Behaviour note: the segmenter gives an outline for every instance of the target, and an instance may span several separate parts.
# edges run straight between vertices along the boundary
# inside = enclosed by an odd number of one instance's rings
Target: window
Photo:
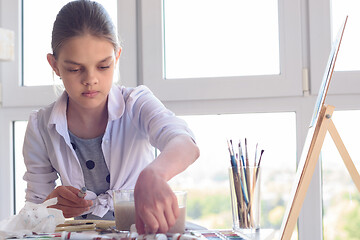
[[[357,227],[360,221],[360,193],[353,182],[333,141],[330,135],[327,133],[322,149],[323,183],[323,205],[324,211],[323,215],[324,227],[324,238],[329,240],[336,239],[354,239],[358,237],[360,233]],[[357,169],[359,169],[359,164],[357,160],[360,156],[358,145],[358,136],[360,133],[358,122],[360,115],[360,110],[352,111],[335,111],[332,118],[335,125]]]
[[[360,22],[360,3],[355,0],[331,0],[331,12],[332,40],[336,37],[337,32],[337,28],[341,25],[347,15],[349,17],[345,33],[344,32],[343,44],[339,53],[336,70],[339,71],[360,71],[360,64],[357,60],[357,54],[360,50],[358,43],[360,40],[360,36],[357,27]]]
[[[188,194],[187,212],[188,220],[209,228],[231,228],[232,224],[228,169],[231,165],[226,140],[231,139],[237,143],[240,139],[244,148],[244,137],[248,140],[249,158],[253,159],[257,142],[258,149],[265,149],[262,160],[262,168],[261,200],[262,204],[261,215],[261,227],[268,228],[280,229],[284,212],[296,169],[296,130],[295,113],[290,112],[277,113],[231,114],[182,116],[194,132],[198,146],[201,150],[201,157],[184,172],[172,179],[171,183],[173,188],[187,190]]]
[[[22,155],[18,162],[15,157],[21,155],[24,130],[20,125],[24,122],[18,120],[28,119],[29,114],[33,109],[21,108],[17,108],[13,109],[9,108],[0,108],[0,157],[2,164],[0,171],[0,188],[3,193],[4,197],[0,199],[0,219],[2,220],[15,213],[15,208],[17,208],[24,205],[24,199],[18,195],[18,200],[21,199],[17,206],[15,206],[16,199],[15,201],[16,194],[15,189],[19,190],[19,194],[23,196],[25,188],[17,188],[15,181],[22,182],[22,174],[23,168],[16,168],[16,164],[22,161]],[[17,169],[20,172],[16,172]],[[22,186],[24,186],[23,182]]]
[[[161,100],[225,99],[273,96],[294,96],[302,94],[301,75],[301,46],[299,6],[288,1],[274,1],[260,0],[247,2],[215,0],[209,1],[197,0],[191,1],[148,0],[141,3],[141,20],[140,24],[142,57],[140,82],[150,87]],[[262,9],[254,11],[254,6]],[[268,29],[264,34],[263,29]]]
[[[23,4],[23,39],[23,86],[30,86],[53,85],[52,70],[47,61],[46,56],[48,53],[52,53],[51,46],[51,33],[56,16],[61,7],[71,0],[55,0],[51,1],[43,0],[22,0]],[[114,22],[116,25],[117,14],[116,1],[110,0],[99,0],[98,2],[102,4],[108,11]],[[41,11],[41,15],[36,9],[46,9],[46,11]],[[60,84],[59,80],[55,74],[56,83]]]
[[[164,16],[163,20],[164,42],[164,79],[181,78],[223,77],[257,75],[280,75],[279,58],[279,38],[278,7],[277,0],[251,1],[247,2],[234,0],[174,0],[164,0],[163,6]]]
[[[358,1],[350,0],[340,1],[342,0],[321,0],[317,1],[309,1],[310,20],[309,24],[310,34],[310,43],[311,73],[311,94],[317,94],[320,85],[331,47],[331,42],[337,33],[346,16],[348,15],[348,19],[338,57],[333,75],[333,79],[329,90],[329,94],[359,94],[360,90],[356,87],[360,74],[360,66],[357,60],[359,49],[358,43],[360,39],[357,28],[359,21],[359,5]]]
[[[3,87],[7,91],[3,91],[2,102],[4,106],[41,106],[49,103],[55,100],[56,96],[53,85],[60,82],[55,76],[53,81],[52,71],[46,59],[46,54],[51,52],[51,34],[53,22],[57,13],[63,5],[71,0],[56,0],[52,1],[40,0],[23,0],[21,1],[2,1],[1,15],[3,27],[15,30],[15,61],[7,63],[0,73],[0,77],[2,80]],[[114,19],[114,23],[117,24],[117,1],[109,0],[99,0]]]

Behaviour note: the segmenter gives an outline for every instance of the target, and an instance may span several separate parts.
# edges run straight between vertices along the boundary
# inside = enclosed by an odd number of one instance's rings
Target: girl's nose
[[[84,76],[82,83],[83,84],[86,86],[91,86],[98,83],[98,80],[94,74],[90,72],[86,72],[88,73]]]

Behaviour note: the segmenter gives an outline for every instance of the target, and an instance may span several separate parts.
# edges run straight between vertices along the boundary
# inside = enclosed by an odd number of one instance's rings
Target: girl
[[[67,4],[60,10],[54,23],[52,35],[52,54],[48,54],[47,59],[54,72],[62,79],[65,90],[56,102],[31,114],[29,120],[25,136],[23,153],[27,170],[23,178],[27,181],[26,200],[36,203],[40,203],[49,198],[57,197],[58,203],[52,207],[62,210],[65,217],[75,217],[113,219],[112,190],[135,188],[136,228],[140,234],[145,233],[166,232],[174,224],[179,212],[176,197],[167,183],[171,178],[184,170],[198,158],[199,150],[193,140],[194,138],[186,123],[176,117],[144,86],[129,88],[113,85],[113,76],[121,51],[114,26],[108,14],[100,4],[86,0],[78,0]],[[153,159],[152,145],[162,151],[157,158]],[[88,190],[84,199],[78,196],[80,189],[85,186]],[[62,186],[55,188],[55,180],[60,176]]]

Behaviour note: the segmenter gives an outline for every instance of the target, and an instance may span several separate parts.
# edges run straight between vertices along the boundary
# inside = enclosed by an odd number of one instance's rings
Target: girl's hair
[[[87,0],[78,0],[67,3],[58,13],[55,21],[53,27],[51,44],[54,57],[57,58],[62,45],[69,39],[73,37],[88,34],[98,37],[106,38],[113,46],[116,52],[120,47],[119,41],[117,36],[115,27],[109,15],[102,5],[96,2]]]

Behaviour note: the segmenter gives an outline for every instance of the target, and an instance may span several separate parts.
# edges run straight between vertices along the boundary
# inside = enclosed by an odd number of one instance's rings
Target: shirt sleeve
[[[127,98],[125,95],[126,109],[127,113],[129,114],[134,124],[145,134],[149,137],[150,144],[162,151],[165,146],[170,140],[179,135],[188,135],[195,141],[194,135],[185,121],[175,116],[175,114],[164,106],[146,86],[140,86],[131,90]]]
[[[55,187],[55,180],[58,178],[57,173],[52,166],[48,157],[45,144],[39,130],[38,119],[37,113],[35,112],[30,115],[24,139],[23,150],[24,162],[26,167],[26,171],[23,178],[27,182],[26,197],[26,201],[37,203],[42,203]]]

